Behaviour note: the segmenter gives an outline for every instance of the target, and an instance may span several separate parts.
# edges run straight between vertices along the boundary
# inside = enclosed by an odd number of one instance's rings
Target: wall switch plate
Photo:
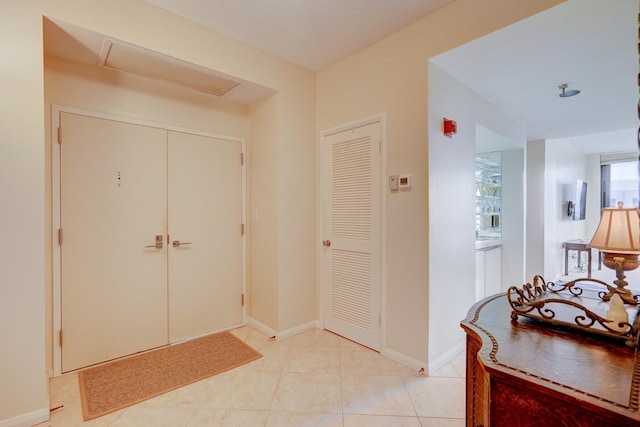
[[[395,191],[399,190],[399,175],[392,175],[390,176],[389,177],[389,188],[391,191]]]

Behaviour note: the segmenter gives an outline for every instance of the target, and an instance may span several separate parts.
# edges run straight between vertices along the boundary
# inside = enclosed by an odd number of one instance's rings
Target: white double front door
[[[240,142],[65,112],[59,112],[62,140],[60,147],[60,224],[62,239],[60,258],[61,371],[66,372],[232,326],[242,322],[242,174]]]

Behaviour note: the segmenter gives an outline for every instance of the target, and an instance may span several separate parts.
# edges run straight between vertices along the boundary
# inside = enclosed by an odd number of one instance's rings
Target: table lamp
[[[605,301],[609,301],[614,294],[619,294],[623,301],[630,304],[639,304],[630,290],[624,288],[629,284],[625,280],[624,271],[635,270],[638,266],[638,254],[640,254],[640,218],[637,208],[624,208],[620,201],[617,208],[603,208],[601,219],[597,229],[588,246],[604,253],[604,265],[616,271],[617,280],[613,281],[617,288],[609,287],[609,292],[601,298]]]

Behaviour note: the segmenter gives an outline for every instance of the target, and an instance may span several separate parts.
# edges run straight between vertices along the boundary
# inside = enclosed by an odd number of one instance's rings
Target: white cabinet
[[[495,246],[485,249],[476,251],[476,301],[488,296],[501,292],[501,246]]]
[[[485,296],[493,295],[497,293],[501,292],[501,247],[498,246],[485,251]]]
[[[477,250],[476,253],[476,296],[475,301],[479,301],[481,299],[485,296],[485,254],[486,250]]]

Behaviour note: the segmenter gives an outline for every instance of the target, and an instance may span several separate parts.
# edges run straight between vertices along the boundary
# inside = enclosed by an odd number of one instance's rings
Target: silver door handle
[[[178,248],[183,245],[190,245],[193,243],[191,242],[180,242],[179,240],[175,240],[172,242],[172,246],[175,248]]]
[[[163,235],[156,235],[155,238],[155,243],[156,244],[152,245],[145,246],[145,248],[149,248],[162,249],[163,247]]]
[[[331,245],[331,244],[330,240],[323,240],[322,243],[324,247],[330,247]]]

